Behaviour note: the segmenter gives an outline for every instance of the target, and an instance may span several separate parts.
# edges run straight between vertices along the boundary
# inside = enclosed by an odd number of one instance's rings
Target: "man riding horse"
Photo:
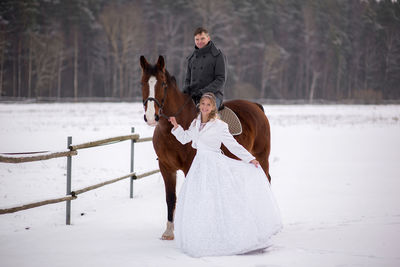
[[[207,92],[211,92],[216,96],[217,108],[220,109],[223,98],[224,85],[226,81],[226,71],[225,58],[221,50],[217,49],[212,41],[208,32],[206,29],[200,27],[195,30],[194,34],[195,48],[193,53],[188,58],[186,76],[183,91],[185,93],[190,94],[196,105],[197,105],[202,95]]]

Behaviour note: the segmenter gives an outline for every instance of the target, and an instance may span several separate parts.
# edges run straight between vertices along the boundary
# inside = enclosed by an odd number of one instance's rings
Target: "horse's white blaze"
[[[147,109],[145,113],[147,121],[148,124],[152,125],[156,124],[155,117],[155,105],[154,101],[151,101],[151,100],[147,102]],[[148,82],[149,84],[149,97],[155,98],[155,85],[157,81],[157,79],[153,76],[151,76]]]

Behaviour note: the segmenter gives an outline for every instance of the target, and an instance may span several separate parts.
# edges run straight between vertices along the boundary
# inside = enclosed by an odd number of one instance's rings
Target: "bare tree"
[[[316,17],[315,8],[316,0],[308,0],[308,2],[304,5],[303,9],[304,19],[304,30],[305,28],[304,41],[305,52],[303,57],[305,68],[305,82],[303,96],[308,98],[310,103],[313,102],[319,77],[320,77],[320,64],[321,60],[318,55],[318,48],[321,44],[318,44],[318,38]]]
[[[74,84],[74,100],[77,101],[78,97],[78,72],[78,58],[79,54],[78,35],[78,30],[75,26],[74,29],[73,38],[74,56],[73,55],[74,63]]]
[[[62,72],[64,68],[63,62],[64,60],[64,49],[62,43],[59,51],[57,55],[57,98],[60,99],[61,97],[61,88],[62,76]]]
[[[129,56],[138,44],[142,34],[141,23],[140,22],[141,13],[137,5],[132,3],[124,5],[123,6],[118,4],[113,3],[106,7],[105,7],[99,17],[99,20],[107,37],[114,66],[112,71],[113,83],[112,95],[116,97],[117,93],[121,99],[124,95],[125,85],[124,78]]]
[[[0,98],[2,97],[3,93],[3,81],[4,69],[5,53],[7,41],[6,38],[5,26],[0,24]]]
[[[30,98],[32,93],[32,58],[33,40],[33,34],[32,32],[28,32],[28,51],[29,49],[28,56],[28,98]]]
[[[63,44],[61,36],[59,33],[57,35],[54,31],[53,33],[46,33],[38,34],[40,33],[32,34],[32,55],[31,53],[32,60],[32,64],[33,72],[35,76],[36,83],[34,88],[35,96],[38,97],[42,96],[45,92],[43,90],[47,88],[49,97],[52,95],[52,82],[57,79],[58,74],[57,61],[58,56]]]
[[[192,2],[196,13],[198,13],[201,18],[203,26],[207,28],[211,33],[217,33],[220,37],[222,41],[227,38],[231,35],[231,27],[233,23],[233,19],[231,15],[233,11],[231,1],[227,0],[216,1],[210,0],[196,0]]]
[[[279,76],[279,73],[283,71],[284,62],[289,56],[287,52],[286,52],[284,48],[275,43],[267,46],[264,51],[264,57],[261,57],[262,61],[261,76],[261,85],[260,98],[266,98],[266,90],[268,83],[272,82],[273,80],[277,80]],[[278,91],[276,87],[272,85],[271,89],[273,90],[274,95],[281,99],[282,93]]]

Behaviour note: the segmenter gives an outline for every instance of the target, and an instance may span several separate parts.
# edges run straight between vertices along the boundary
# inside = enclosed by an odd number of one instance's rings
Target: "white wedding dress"
[[[175,238],[177,246],[184,252],[194,257],[241,254],[251,251],[264,248],[270,245],[270,237],[276,233],[282,228],[282,224],[279,210],[273,195],[267,178],[261,167],[256,167],[248,162],[254,158],[248,151],[238,144],[229,132],[227,124],[217,119],[213,121],[208,122],[204,128],[200,131],[200,116],[192,122],[190,128],[185,132],[181,126],[171,131],[182,144],[192,141],[192,146],[198,150],[180,192],[177,202],[174,222],[175,226]],[[220,148],[222,142],[232,153],[239,157],[242,161],[231,159],[221,153]]]

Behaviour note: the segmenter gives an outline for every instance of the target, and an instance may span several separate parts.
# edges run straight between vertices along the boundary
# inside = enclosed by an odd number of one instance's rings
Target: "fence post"
[[[134,169],[134,146],[135,140],[131,139],[131,157],[130,168],[130,172],[133,173]],[[130,198],[133,198],[133,186],[134,180],[132,176],[130,179]],[[131,129],[131,133],[133,133],[135,132],[135,128],[133,126]]]
[[[66,195],[71,195],[71,186],[72,158],[73,157],[69,156],[67,158],[67,182]],[[70,225],[71,221],[70,219],[71,217],[71,200],[67,200],[66,203],[66,225]],[[69,149],[69,147],[72,143],[72,138],[70,135],[67,140],[67,149]]]

